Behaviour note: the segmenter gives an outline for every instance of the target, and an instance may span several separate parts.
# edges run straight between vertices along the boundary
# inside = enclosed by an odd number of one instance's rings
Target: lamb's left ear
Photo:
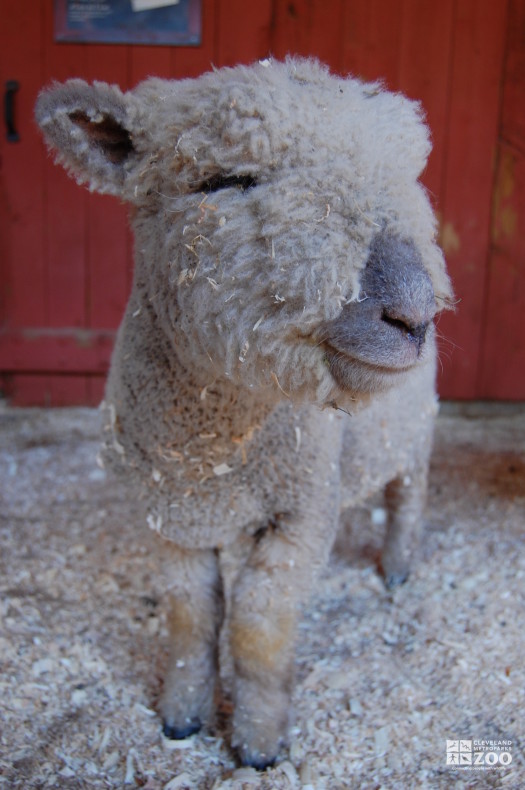
[[[88,183],[92,190],[126,197],[125,183],[128,176],[142,158],[136,150],[133,130],[140,128],[139,120],[140,110],[137,100],[130,94],[125,94],[117,87],[102,83],[89,84],[79,79],[74,79],[62,84],[57,83],[39,93],[35,111],[35,116],[49,146],[57,152],[57,159],[79,183]]]

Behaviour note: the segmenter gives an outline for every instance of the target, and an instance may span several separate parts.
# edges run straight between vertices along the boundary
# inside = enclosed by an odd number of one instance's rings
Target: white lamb
[[[35,117],[59,160],[79,182],[129,202],[136,243],[134,286],[118,336],[107,387],[104,461],[124,474],[147,507],[147,522],[172,545],[172,651],[161,704],[165,735],[183,739],[210,721],[218,667],[218,637],[223,615],[220,551],[241,541],[250,541],[249,557],[239,568],[232,594],[230,643],[235,668],[233,742],[242,762],[261,768],[273,763],[286,736],[289,716],[295,629],[299,608],[330,552],[341,510],[385,486],[389,520],[382,565],[388,585],[405,579],[421,525],[436,399],[434,315],[450,302],[451,290],[442,255],[435,242],[435,220],[425,191],[418,181],[431,147],[419,106],[374,84],[333,76],[315,61],[292,60],[217,70],[194,80],[172,81],[149,79],[127,94],[108,84],[73,80],[42,91]]]

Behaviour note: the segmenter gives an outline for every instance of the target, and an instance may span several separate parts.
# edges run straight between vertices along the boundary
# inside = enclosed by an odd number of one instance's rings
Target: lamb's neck
[[[242,388],[224,379],[205,385],[196,382],[191,375],[179,380],[181,385],[173,398],[173,405],[164,418],[168,426],[169,445],[164,449],[167,457],[174,457],[204,476],[234,462],[235,458],[246,459],[251,442],[278,401],[274,394]]]
[[[184,407],[185,413],[192,417],[188,426],[189,434],[194,435],[196,426],[200,425],[204,429],[212,430],[217,436],[227,440],[237,437],[245,436],[259,426],[277,403],[277,399],[270,397],[267,392],[254,391],[242,388],[224,379],[206,385],[193,387],[191,400]]]

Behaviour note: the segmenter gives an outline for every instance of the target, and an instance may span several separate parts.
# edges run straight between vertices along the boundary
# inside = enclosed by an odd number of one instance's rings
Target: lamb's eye
[[[219,173],[210,177],[210,178],[200,184],[198,191],[209,193],[218,191],[222,189],[235,187],[245,191],[256,186],[257,182],[256,178],[250,174],[236,175],[228,175]]]

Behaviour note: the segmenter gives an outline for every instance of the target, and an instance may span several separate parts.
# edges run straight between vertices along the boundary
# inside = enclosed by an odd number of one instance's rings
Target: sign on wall
[[[160,45],[199,45],[201,36],[201,0],[55,0],[54,5],[55,40],[59,42],[83,42]]]

